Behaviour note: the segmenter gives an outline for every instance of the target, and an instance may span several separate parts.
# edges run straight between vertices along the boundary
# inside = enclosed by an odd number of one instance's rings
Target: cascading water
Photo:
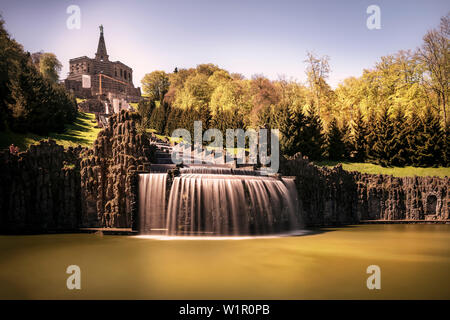
[[[140,233],[146,234],[163,233],[167,235],[207,235],[222,236],[271,234],[294,230],[298,230],[301,226],[298,216],[299,212],[297,195],[294,180],[288,178],[278,179],[273,177],[263,176],[252,170],[210,167],[191,167],[180,169],[181,175],[173,179],[168,200],[166,195],[167,174],[141,174],[139,180],[139,195]]]
[[[181,168],[180,171],[181,174],[189,174],[193,173],[200,174],[223,174],[244,175],[260,175],[260,172],[252,169],[237,168],[221,167],[198,166],[192,166],[194,167]]]
[[[139,232],[142,234],[147,234],[159,230],[165,229],[166,219],[166,197],[167,173],[153,173],[149,174],[139,174]]]

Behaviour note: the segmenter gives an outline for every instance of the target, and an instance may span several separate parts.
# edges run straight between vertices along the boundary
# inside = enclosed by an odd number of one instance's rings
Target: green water
[[[341,228],[323,229],[318,233],[304,236],[243,240],[178,240],[170,241],[121,236],[104,236],[84,234],[41,235],[23,236],[0,236],[0,298],[51,299],[407,299],[450,299],[450,225],[366,225]],[[66,267],[74,264],[81,268],[81,290],[68,290],[66,286]],[[368,290],[366,286],[366,268],[370,265],[378,265],[381,269],[381,290]]]

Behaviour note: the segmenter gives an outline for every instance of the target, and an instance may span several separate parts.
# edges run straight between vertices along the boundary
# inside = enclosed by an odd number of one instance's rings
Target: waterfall
[[[139,232],[143,234],[150,233],[153,231],[162,231],[165,229],[166,221],[166,195],[167,173],[152,173],[150,174],[139,174]]]
[[[139,181],[139,198],[140,232],[146,234],[159,230],[168,235],[211,235],[218,236],[271,234],[294,230],[298,230],[301,226],[299,219],[299,207],[294,180],[288,178],[278,179],[273,177],[261,176],[251,170],[244,170],[225,168],[192,167],[181,169],[181,175],[173,179],[168,199],[166,201],[166,190],[167,174],[140,174]]]

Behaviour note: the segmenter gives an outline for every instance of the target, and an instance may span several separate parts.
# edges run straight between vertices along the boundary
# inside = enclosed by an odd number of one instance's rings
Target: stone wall
[[[448,177],[443,178],[433,177],[405,177],[401,178],[384,175],[373,175],[354,172],[352,173],[357,184],[357,212],[359,220],[446,220],[450,219],[449,214],[450,188],[450,181]]]
[[[98,99],[91,98],[78,104],[78,106],[79,110],[83,112],[96,113],[105,113],[105,103]]]
[[[321,168],[314,165],[306,158],[302,157],[300,153],[290,159],[282,161],[280,168],[281,173],[286,176],[296,176],[295,182],[297,187],[300,204],[300,209],[303,220],[306,226],[317,226],[338,225],[358,223],[358,218],[355,201],[357,192],[357,187],[352,174],[344,170],[339,166],[332,168]]]
[[[0,151],[0,232],[34,232],[71,230],[78,227],[80,215],[80,174],[78,156],[82,150],[82,147],[65,149],[51,140],[49,141],[41,141],[38,145],[33,145],[26,151],[13,156],[8,150]]]
[[[145,135],[139,134],[136,129],[136,124],[139,117],[136,113],[121,111],[120,113],[110,117],[108,126],[100,132],[94,144],[93,149],[89,149],[81,154],[81,197],[82,201],[81,214],[81,227],[106,227],[129,228],[135,223],[133,215],[136,211],[137,192],[135,183],[137,172],[143,170],[150,162],[154,155],[154,151]]]
[[[399,178],[388,175],[375,175],[344,171],[341,166],[329,168],[315,166],[307,159],[298,154],[288,160],[282,161],[281,171],[283,175],[295,176],[301,204],[301,214],[306,225],[313,226],[339,225],[357,223],[363,220],[426,220],[443,221],[449,219],[450,197],[449,178],[429,177],[409,177]]]

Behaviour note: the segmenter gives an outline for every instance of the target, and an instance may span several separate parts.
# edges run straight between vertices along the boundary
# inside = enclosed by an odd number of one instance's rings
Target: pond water
[[[165,240],[126,236],[103,236],[92,234],[75,234],[8,236],[0,236],[0,298],[7,299],[247,299],[450,299],[450,225],[362,225],[316,230],[306,235],[282,237],[230,240]],[[68,290],[66,286],[66,268],[70,265],[78,265],[81,269],[81,290]],[[366,270],[369,265],[378,265],[381,269],[381,290],[368,290],[366,286],[367,275]]]

